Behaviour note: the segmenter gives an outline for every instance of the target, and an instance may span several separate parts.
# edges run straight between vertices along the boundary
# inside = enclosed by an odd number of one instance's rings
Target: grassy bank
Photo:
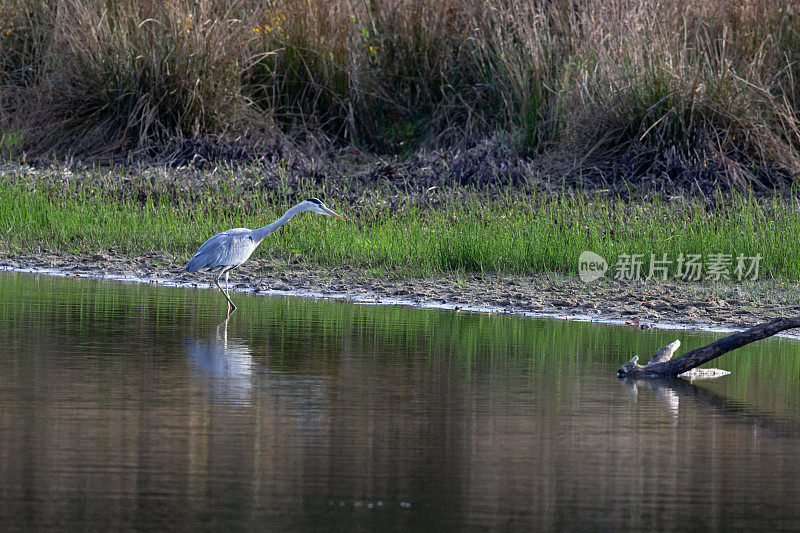
[[[800,160],[799,80],[800,50],[797,5],[776,0],[639,2],[627,0],[554,0],[482,2],[447,0],[308,2],[304,0],[164,1],[7,0],[0,7],[0,152],[31,157],[56,151],[106,159],[162,152],[174,141],[224,136],[258,142],[283,137],[318,146],[349,142],[369,151],[408,155],[421,146],[453,148],[487,137],[514,148],[519,154],[539,156],[544,169],[622,176],[658,175],[667,180],[723,175],[733,184],[770,188],[796,174]]]
[[[304,212],[263,243],[256,255],[287,259],[298,253],[308,265],[343,265],[416,274],[462,271],[531,274],[541,272],[577,273],[577,256],[590,249],[614,263],[619,254],[645,254],[644,275],[651,253],[676,260],[679,253],[707,255],[713,253],[750,256],[761,255],[760,276],[800,280],[800,263],[795,246],[800,240],[800,198],[788,197],[765,200],[740,195],[710,205],[697,199],[646,199],[627,201],[570,193],[529,193],[491,197],[477,190],[434,190],[423,199],[396,201],[396,189],[372,189],[368,197],[356,189],[325,197],[328,204],[348,219],[345,223]],[[206,238],[229,227],[258,227],[272,221],[301,197],[325,194],[310,182],[299,190],[273,183],[262,187],[242,187],[235,173],[217,178],[213,185],[184,188],[143,180],[138,187],[120,188],[121,177],[99,175],[82,181],[8,172],[0,180],[0,255],[63,251],[78,254],[91,254],[115,249],[116,253],[133,256],[154,250],[173,254],[176,263],[184,263]]]

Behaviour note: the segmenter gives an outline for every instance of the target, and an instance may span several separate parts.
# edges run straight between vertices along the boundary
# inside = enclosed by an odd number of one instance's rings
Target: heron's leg
[[[228,317],[236,308],[236,307],[222,288],[219,283],[219,281],[222,275],[222,271],[218,276],[214,278],[214,282],[217,287],[220,291],[225,297],[227,301],[228,307]]]
[[[226,280],[226,295],[230,304],[232,308],[231,312],[235,311],[237,308],[230,299],[229,294],[229,270],[225,272]]]

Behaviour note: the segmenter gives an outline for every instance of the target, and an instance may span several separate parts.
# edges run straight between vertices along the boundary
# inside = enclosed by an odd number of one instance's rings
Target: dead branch
[[[784,330],[800,327],[800,317],[791,318],[777,318],[744,331],[723,338],[670,360],[675,350],[680,346],[680,342],[676,341],[658,351],[647,365],[643,366],[638,364],[638,356],[621,366],[616,373],[620,377],[643,378],[660,377],[675,377],[691,370],[728,352],[761,339],[772,336]]]

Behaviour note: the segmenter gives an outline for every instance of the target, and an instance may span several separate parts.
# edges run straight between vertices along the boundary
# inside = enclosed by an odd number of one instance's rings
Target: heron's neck
[[[278,219],[270,224],[252,231],[251,236],[256,243],[260,243],[263,239],[284,225],[296,214],[303,211],[301,204],[297,204],[288,210]]]

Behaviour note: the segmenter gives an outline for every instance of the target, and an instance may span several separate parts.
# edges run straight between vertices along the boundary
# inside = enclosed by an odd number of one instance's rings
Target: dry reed
[[[625,176],[658,175],[668,179],[714,179],[719,176],[748,187],[769,187],[798,173],[800,157],[800,29],[797,4],[770,0],[727,1],[539,0],[468,1],[464,0],[361,0],[197,1],[5,0],[0,7],[0,150],[15,153],[133,154],[156,151],[170,140],[225,136],[262,140],[280,136],[317,142],[347,142],[375,152],[408,154],[420,148],[452,148],[488,138],[540,159],[544,168]]]

